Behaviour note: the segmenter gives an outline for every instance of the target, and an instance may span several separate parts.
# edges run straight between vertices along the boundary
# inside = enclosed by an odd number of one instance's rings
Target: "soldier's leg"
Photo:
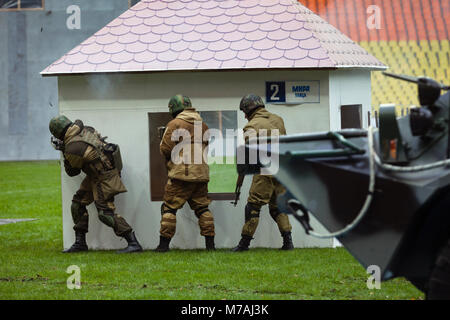
[[[283,213],[280,212],[276,206],[269,206],[269,211],[271,216],[276,223],[281,234],[288,232],[291,232],[292,228],[292,227],[288,218],[287,214]]]
[[[161,212],[160,235],[165,238],[171,239],[175,234],[176,230],[176,215],[177,209],[173,209],[169,207],[164,203],[161,206]]]
[[[83,251],[87,251],[88,248],[85,235],[88,231],[88,225],[89,221],[88,212],[86,207],[93,202],[93,196],[92,192],[91,185],[89,178],[85,178],[81,184],[79,189],[73,197],[71,207],[71,213],[74,224],[75,236],[75,243],[68,249],[62,252],[67,253]]]
[[[96,180],[92,182],[92,187],[94,200],[98,213],[98,217],[101,222],[113,229],[114,232],[117,236],[125,238],[128,244],[126,248],[116,252],[119,253],[124,253],[139,252],[143,250],[136,238],[132,228],[123,217],[115,212],[114,195],[118,192],[124,192],[126,191],[125,187],[121,181],[118,173],[113,173],[113,175],[108,176],[104,175],[100,181]]]
[[[71,213],[74,224],[74,230],[79,232],[88,233],[88,223],[89,221],[88,216],[88,212],[86,207],[94,201],[90,179],[86,177],[81,184],[79,189],[72,198]]]
[[[214,237],[215,235],[214,218],[212,213],[209,209],[209,205],[211,201],[208,196],[208,182],[203,182],[201,183],[190,183],[193,191],[191,197],[188,201],[189,204],[198,219],[198,223],[200,228],[200,234],[205,237],[205,245],[207,250],[215,250]]]
[[[115,212],[114,197],[110,198],[105,200],[100,198],[95,201],[95,204],[98,211],[98,216],[100,221],[106,225],[112,228],[114,232],[117,236],[122,237],[127,241],[127,247],[121,250],[117,251],[117,253],[126,253],[139,252],[143,250],[137,239],[131,227],[123,217]]]
[[[88,216],[88,212],[86,206],[81,203],[77,201],[72,201],[71,208],[71,213],[74,224],[74,225],[73,229],[77,232],[86,233],[88,232],[88,225],[89,221]]]
[[[254,234],[256,231],[259,221],[261,206],[257,204],[255,204],[248,202],[245,208],[245,222],[241,232],[241,239],[239,243],[236,247],[231,250],[235,252],[244,251],[249,250],[249,246]]]
[[[242,235],[250,236],[253,237],[259,222],[259,218],[261,207],[269,203],[273,192],[273,186],[271,178],[267,176],[259,175],[254,175],[253,177],[252,184],[250,188],[247,203],[245,210],[245,223],[242,231]]]
[[[277,204],[277,198],[279,194],[285,192],[285,189],[276,181],[274,181],[275,188],[269,203],[269,210],[270,214],[273,219],[277,224],[278,228],[283,239],[283,243],[282,250],[288,250],[293,249],[293,246],[291,233],[292,227],[289,220],[288,215],[279,211]]]
[[[96,207],[98,212],[98,217],[101,222],[113,229],[114,233],[119,237],[123,237],[132,231],[131,227],[124,218],[115,212],[114,196],[104,188],[106,188],[106,184],[102,184],[102,182],[97,181],[93,181],[92,186],[94,201]]]
[[[257,204],[255,204],[248,202],[245,208],[245,221],[244,225],[242,229],[241,235],[253,238],[254,235],[256,231],[259,221],[261,206]]]
[[[108,226],[112,228],[115,234],[120,237],[124,237],[124,236],[132,231],[131,227],[123,217],[115,212],[114,197],[105,200],[101,199],[96,200],[95,203],[98,213],[98,217],[101,222]]]
[[[169,250],[169,245],[171,240],[175,234],[176,228],[176,213],[178,209],[182,208],[191,193],[191,190],[187,189],[184,182],[179,180],[169,179],[166,185],[163,203],[161,207],[160,239],[160,243],[154,251],[161,252],[165,252]]]
[[[234,248],[233,251],[243,251],[247,250],[259,223],[259,219],[261,207],[269,202],[273,189],[272,183],[269,177],[261,175],[254,175],[252,181],[247,202],[245,209],[245,222],[241,234],[242,237],[237,247]]]

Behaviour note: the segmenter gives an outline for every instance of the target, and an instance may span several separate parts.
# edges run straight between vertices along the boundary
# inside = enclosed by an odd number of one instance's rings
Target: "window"
[[[200,114],[204,121],[210,129],[211,135],[208,152],[208,161],[210,172],[210,180],[208,187],[211,199],[216,200],[233,200],[237,175],[235,156],[237,124],[237,111],[201,111]],[[148,113],[149,124],[150,162],[150,189],[152,201],[161,201],[163,198],[165,185],[167,181],[167,174],[164,160],[160,153],[159,148],[160,141],[158,127],[165,126],[172,118],[168,112]]]
[[[0,0],[0,11],[8,11],[29,10],[43,10],[44,8],[44,1],[46,0]]]
[[[358,129],[362,128],[362,105],[342,105],[341,108],[341,129],[352,128],[358,128]]]
[[[234,193],[237,175],[235,151],[236,147],[236,138],[235,134],[237,129],[237,111],[205,111],[199,113],[210,129],[212,134],[214,129],[217,134],[212,136],[209,146],[208,160],[210,171],[209,193]]]

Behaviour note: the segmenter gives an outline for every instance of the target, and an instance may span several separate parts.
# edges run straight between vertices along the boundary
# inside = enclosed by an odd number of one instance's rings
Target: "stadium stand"
[[[300,0],[300,2],[335,26],[373,55],[390,67],[389,72],[419,76],[427,76],[450,85],[450,47],[449,43],[450,25],[450,0]],[[419,104],[415,85],[384,77],[380,72],[373,72],[372,79],[372,107],[376,111],[381,103],[396,103],[398,111]],[[377,22],[372,18],[379,12],[379,28],[370,28],[370,22]]]

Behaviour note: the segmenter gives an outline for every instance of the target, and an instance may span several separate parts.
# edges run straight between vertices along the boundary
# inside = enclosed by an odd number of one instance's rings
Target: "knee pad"
[[[247,236],[248,237],[253,238],[254,235],[256,231],[257,227],[259,223],[259,216],[254,216],[252,217],[246,221],[242,229],[241,235],[243,236]]]
[[[85,206],[78,202],[72,201],[71,210],[72,217],[75,224],[77,224],[85,213],[87,213],[87,211],[86,206]]]
[[[277,221],[277,218],[280,214],[280,210],[279,212],[278,208],[269,208],[269,212],[271,216],[273,219],[273,220]]]
[[[204,207],[203,207],[195,210],[195,214],[197,217],[198,218],[206,212],[209,212],[209,210],[208,206]]]
[[[258,207],[248,202],[245,208],[245,221],[248,221],[253,218],[259,218],[260,214],[260,207]]]
[[[281,233],[283,233],[290,232],[292,229],[292,227],[289,221],[289,219],[287,215],[283,213],[279,213],[276,218],[275,221],[276,222]]]
[[[174,236],[176,229],[176,215],[172,213],[168,212],[166,212],[162,214],[160,226],[160,235],[166,238],[170,239]]]
[[[165,215],[163,214],[169,213],[175,215],[177,211],[177,209],[172,209],[163,203],[161,206],[161,215]]]
[[[198,217],[198,222],[201,232],[200,234],[203,236],[215,236],[215,231],[214,218],[212,213],[208,210],[206,210],[199,216]]]
[[[109,211],[99,210],[98,215],[100,221],[106,225],[113,228],[115,224],[114,215],[115,214],[111,211]]]

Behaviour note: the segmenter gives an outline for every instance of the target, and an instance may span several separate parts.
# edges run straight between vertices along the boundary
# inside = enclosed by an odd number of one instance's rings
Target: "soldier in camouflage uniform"
[[[286,192],[284,188],[273,176],[256,174],[253,177],[245,210],[245,222],[241,234],[241,239],[237,247],[231,250],[235,252],[248,250],[251,241],[259,223],[260,208],[268,203],[270,215],[277,224],[283,240],[283,245],[281,249],[286,250],[294,249],[291,236],[291,226],[287,215],[279,211],[277,205],[277,195]],[[267,136],[277,133],[271,130],[278,130],[278,135],[286,135],[284,123],[282,118],[267,111],[261,97],[251,94],[243,97],[240,103],[240,109],[245,115],[248,122],[244,129],[244,133],[247,137],[252,130],[255,135],[262,136],[265,134],[261,130],[265,128]]]
[[[112,228],[115,234],[126,239],[128,246],[117,253],[126,253],[143,251],[130,226],[123,217],[115,213],[114,196],[127,191],[120,178],[121,163],[116,165],[108,149],[111,145],[104,142],[104,138],[92,127],[85,126],[81,120],[71,122],[66,116],[58,116],[51,119],[49,126],[50,131],[55,138],[59,140],[61,144],[59,150],[63,151],[65,172],[72,177],[78,175],[83,171],[86,175],[79,189],[72,198],[71,212],[74,224],[76,242],[64,253],[87,251],[86,234],[88,230],[88,212],[86,207],[94,201],[100,221]]]
[[[176,227],[176,212],[187,202],[196,215],[200,229],[200,234],[205,237],[206,250],[215,250],[214,240],[215,232],[213,215],[209,209],[210,200],[208,196],[209,167],[203,156],[209,141],[203,141],[203,138],[208,129],[207,125],[203,122],[199,114],[192,106],[189,98],[181,95],[176,95],[169,100],[169,111],[174,119],[169,122],[163,135],[160,145],[160,152],[165,158],[168,175],[168,181],[165,188],[163,203],[161,207],[161,214],[160,243],[156,249],[157,252],[165,252],[169,250],[169,244],[175,233]],[[172,141],[172,135],[177,130],[186,130],[190,135],[190,141],[182,141],[189,144],[191,151],[190,163],[172,161],[171,152],[181,141]],[[199,136],[194,135],[194,125],[201,125],[201,131],[195,133]],[[201,155],[201,161],[198,163],[194,163],[196,152]],[[183,158],[182,149],[179,155],[182,160]]]

